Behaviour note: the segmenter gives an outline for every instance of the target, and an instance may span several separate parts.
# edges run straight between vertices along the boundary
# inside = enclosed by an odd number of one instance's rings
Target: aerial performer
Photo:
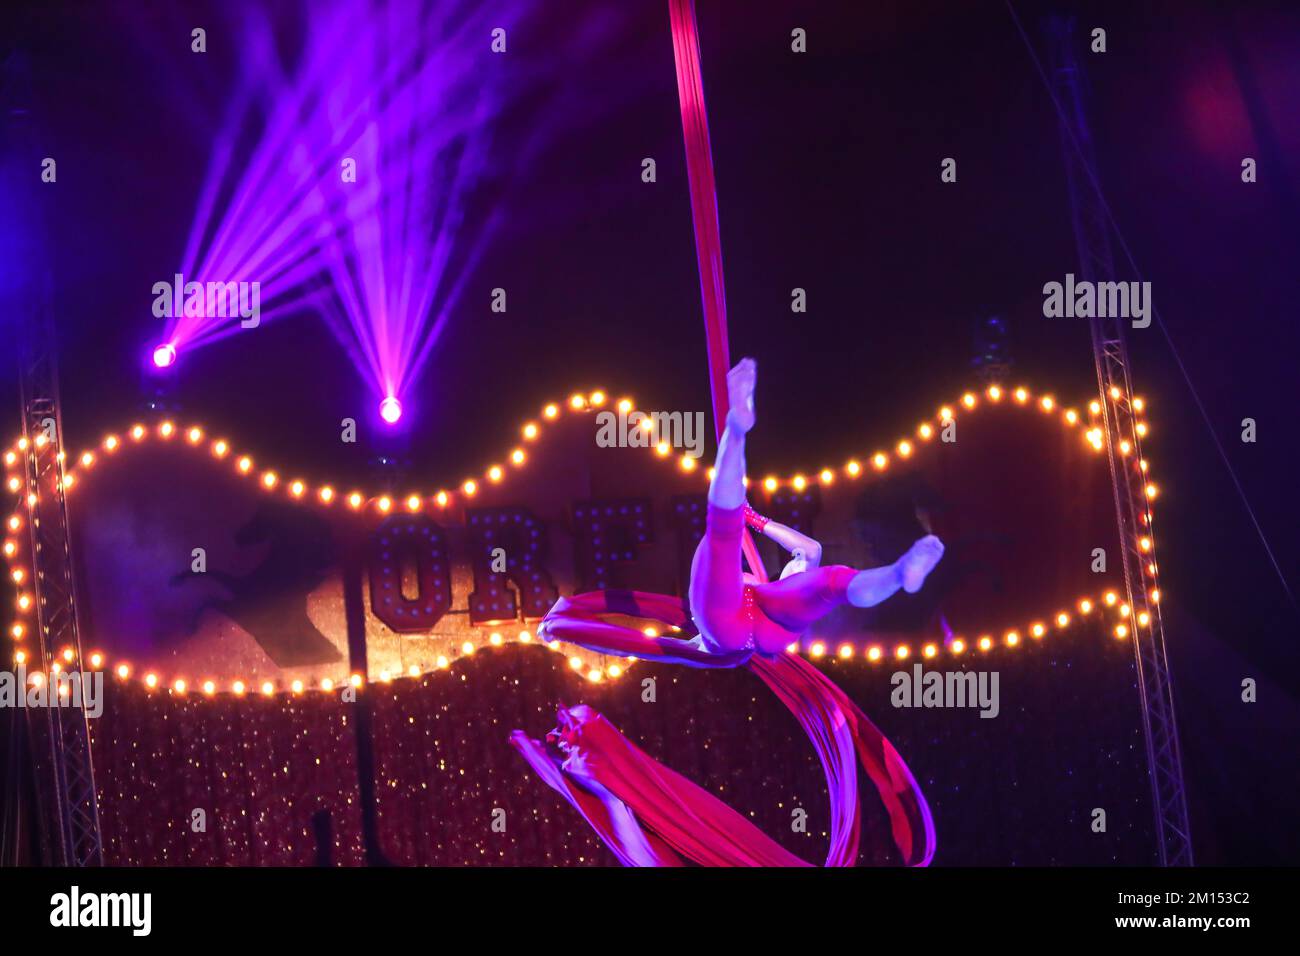
[[[859,571],[846,566],[820,566],[822,550],[818,542],[786,526],[758,515],[745,503],[745,437],[755,424],[754,394],[757,363],[745,357],[728,374],[729,408],[708,493],[706,530],[693,558],[689,592],[690,609],[705,647],[722,652],[749,649],[770,655],[780,653],[804,634],[819,619],[843,604],[864,608],[879,604],[901,589],[915,594],[943,554],[943,544],[933,534],[923,537],[892,565]],[[777,582],[761,582],[741,569],[742,531],[746,523],[791,553],[792,557]]]
[[[746,357],[727,374],[729,406],[708,493],[706,529],[692,562],[688,601],[647,592],[610,590],[560,598],[537,629],[544,641],[563,640],[603,653],[709,668],[747,666],[761,677],[798,719],[815,747],[825,773],[831,803],[828,866],[852,866],[857,860],[861,830],[856,765],[860,760],[885,806],[897,854],[906,865],[928,865],[935,848],[933,820],[915,779],[892,745],[840,689],[807,661],[786,651],[819,619],[840,606],[872,607],[900,590],[915,593],[943,555],[943,544],[932,534],[920,539],[892,565],[865,570],[821,565],[822,546],[794,529],[756,514],[745,502],[744,439],[755,423],[756,362]],[[703,865],[806,866],[807,862],[782,847],[728,805],[646,754],[589,706],[560,708],[557,727],[541,741],[515,730],[510,740],[544,781],[578,809],[623,864],[641,866],[678,866],[689,860]],[[770,583],[742,569],[742,543],[746,522],[792,554],[779,580]],[[610,620],[610,616],[650,619],[667,625],[677,636],[664,636]]]

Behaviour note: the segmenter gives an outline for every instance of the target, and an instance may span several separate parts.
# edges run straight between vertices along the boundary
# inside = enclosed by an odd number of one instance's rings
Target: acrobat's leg
[[[730,651],[746,648],[752,635],[752,622],[745,613],[741,547],[744,527],[744,438],[754,423],[752,395],[757,372],[752,360],[744,359],[728,375],[731,409],[721,438],[713,477],[709,486],[706,531],[694,555],[688,596],[692,614],[706,642],[717,650]]]
[[[756,382],[756,364],[752,358],[743,358],[728,374],[729,410],[721,439],[708,494],[708,503],[724,509],[741,508],[745,499],[745,457],[744,452],[745,436],[755,423],[753,395]]]
[[[915,542],[911,548],[893,564],[885,567],[860,571],[849,583],[846,593],[847,600],[856,607],[872,607],[889,598],[901,588],[909,593],[914,593],[920,589],[926,577],[935,566],[944,553],[944,546],[935,535],[928,535]]]

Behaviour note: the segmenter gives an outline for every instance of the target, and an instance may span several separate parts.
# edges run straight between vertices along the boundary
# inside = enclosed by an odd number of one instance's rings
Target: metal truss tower
[[[1159,861],[1162,866],[1191,865],[1193,861],[1181,757],[1160,605],[1151,512],[1142,446],[1141,406],[1135,407],[1131,366],[1121,317],[1090,319],[1103,431],[1111,470],[1128,607],[1132,609],[1129,625],[1134,651],[1155,818]],[[1095,282],[1116,280],[1110,240],[1110,217],[1097,180],[1093,143],[1084,111],[1082,75],[1076,57],[1073,21],[1054,19],[1048,22],[1052,48],[1051,83],[1059,111],[1059,124],[1081,280]],[[1138,620],[1142,612],[1150,616],[1145,627]]]
[[[77,622],[73,565],[65,497],[63,431],[60,410],[55,342],[48,278],[36,280],[30,293],[22,297],[18,316],[21,403],[27,527],[33,568],[30,590],[35,614],[35,637],[28,672],[39,669],[48,680],[55,670],[91,674],[83,658]],[[32,746],[44,863],[65,866],[102,865],[102,846],[87,719],[82,707],[69,705],[26,710]],[[39,188],[40,159],[26,147],[31,140],[29,71],[21,54],[15,53],[4,67],[5,120],[19,168],[30,164],[31,182]],[[28,234],[38,258],[38,223],[32,222]],[[58,696],[57,686],[49,687],[51,700]],[[69,690],[67,700],[77,700]]]

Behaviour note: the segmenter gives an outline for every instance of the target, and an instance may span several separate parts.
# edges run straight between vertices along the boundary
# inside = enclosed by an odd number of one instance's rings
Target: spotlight
[[[170,367],[176,362],[177,356],[175,345],[170,343],[165,343],[157,345],[152,354],[152,359],[155,366],[161,369]]]
[[[402,412],[402,407],[400,402],[395,396],[389,396],[382,401],[380,407],[380,414],[384,421],[391,425],[396,423],[400,419]]]

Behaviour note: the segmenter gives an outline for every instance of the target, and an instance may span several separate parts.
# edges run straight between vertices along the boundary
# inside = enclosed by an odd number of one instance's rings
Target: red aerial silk
[[[831,840],[826,866],[851,866],[857,859],[860,835],[857,760],[872,780],[890,817],[892,837],[905,865],[925,866],[935,850],[934,820],[914,778],[891,744],[838,687],[804,659],[790,654],[767,660],[748,651],[714,655],[686,636],[696,631],[683,601],[645,592],[607,591],[562,598],[545,618],[538,633],[548,640],[565,640],[603,653],[701,667],[747,666],[761,677],[798,719],[813,744],[825,772],[831,803]],[[510,740],[540,776],[578,810],[625,865],[676,866],[687,860],[704,865],[787,866],[808,865],[770,839],[740,814],[687,779],[655,761],[589,707],[561,708],[558,727],[542,742],[515,730]],[[729,365],[726,310],[716,192],[703,91],[693,0],[668,0],[699,268],[716,431],[721,434],[727,411],[726,375]],[[638,630],[602,619],[601,614],[619,614],[656,621],[680,630],[684,637],[650,637]],[[751,573],[764,582],[767,576],[747,531],[742,545]]]
[[[697,667],[749,666],[770,687],[797,718],[813,744],[826,776],[831,805],[831,841],[826,866],[854,866],[861,836],[856,764],[860,762],[875,786],[889,816],[893,841],[905,865],[925,866],[936,848],[933,821],[922,793],[904,761],[869,719],[837,686],[803,658],[790,654],[768,659],[748,651],[711,655],[696,638],[685,603],[678,599],[636,591],[604,591],[560,599],[538,629],[545,640],[561,640],[601,652]],[[558,727],[542,742],[516,730],[510,740],[540,776],[579,810],[621,861],[628,865],[681,865],[685,859],[702,865],[791,866],[808,864],[779,846],[736,811],[695,784],[651,758],[595,711],[582,706],[560,710]],[[640,630],[604,619],[607,614],[630,615],[680,629],[682,637],[649,637]]]

